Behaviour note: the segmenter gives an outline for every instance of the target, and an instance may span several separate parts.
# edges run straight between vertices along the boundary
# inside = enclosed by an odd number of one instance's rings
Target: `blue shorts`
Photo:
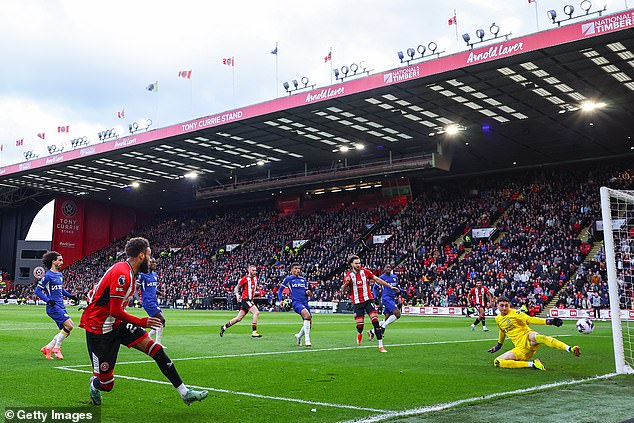
[[[393,300],[386,299],[383,299],[383,313],[386,314],[393,314],[394,310],[399,309]]]
[[[311,313],[310,306],[309,308],[308,302],[298,301],[292,301],[292,307],[295,312],[301,315],[302,310],[305,308],[310,313]]]
[[[142,305],[148,316],[153,317],[157,315],[158,313],[162,312],[161,308],[155,303],[151,304],[144,304]]]
[[[46,307],[46,311],[48,316],[55,321],[59,329],[63,329],[63,323],[70,318],[64,306],[55,305],[51,307],[49,306]]]

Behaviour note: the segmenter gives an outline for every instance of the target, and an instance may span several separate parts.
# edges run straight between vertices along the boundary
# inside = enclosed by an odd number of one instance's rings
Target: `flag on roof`
[[[191,79],[191,76],[192,70],[185,70],[183,71],[179,71],[178,76],[182,78],[189,79]]]
[[[146,86],[146,90],[150,91],[151,92],[158,92],[158,81],[155,82],[150,84]]]
[[[235,66],[235,61],[234,57],[229,57],[227,58],[223,58],[222,61],[223,64],[229,66]]]
[[[58,133],[68,133],[69,131],[69,126],[67,125],[63,126],[58,126]]]
[[[327,62],[332,60],[332,51],[330,51],[324,58],[324,62]]]

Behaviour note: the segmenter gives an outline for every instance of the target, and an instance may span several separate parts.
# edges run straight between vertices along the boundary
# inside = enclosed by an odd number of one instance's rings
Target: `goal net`
[[[634,191],[615,190],[605,187],[600,188],[606,262],[609,288],[610,308],[616,367],[617,373],[634,373],[634,248]]]

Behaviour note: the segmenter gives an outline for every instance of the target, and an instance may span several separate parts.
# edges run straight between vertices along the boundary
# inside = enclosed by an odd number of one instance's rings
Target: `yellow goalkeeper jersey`
[[[497,325],[500,331],[499,339],[499,343],[503,343],[506,335],[508,335],[512,342],[515,344],[524,339],[529,333],[533,331],[527,324],[535,324],[546,325],[546,319],[542,318],[532,317],[515,309],[510,309],[506,316],[498,314],[495,319]]]

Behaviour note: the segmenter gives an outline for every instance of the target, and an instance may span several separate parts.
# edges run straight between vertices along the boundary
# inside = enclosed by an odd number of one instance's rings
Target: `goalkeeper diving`
[[[510,300],[502,295],[497,301],[499,313],[495,319],[499,332],[498,343],[487,352],[494,353],[500,350],[507,335],[514,344],[514,348],[497,357],[494,361],[495,367],[512,368],[531,368],[546,371],[545,367],[539,359],[529,360],[533,357],[540,345],[544,344],[552,348],[570,352],[578,357],[581,353],[579,346],[570,346],[552,337],[540,334],[530,328],[527,324],[540,325],[553,325],[559,327],[563,325],[563,321],[559,318],[542,318],[532,317],[510,307]]]

